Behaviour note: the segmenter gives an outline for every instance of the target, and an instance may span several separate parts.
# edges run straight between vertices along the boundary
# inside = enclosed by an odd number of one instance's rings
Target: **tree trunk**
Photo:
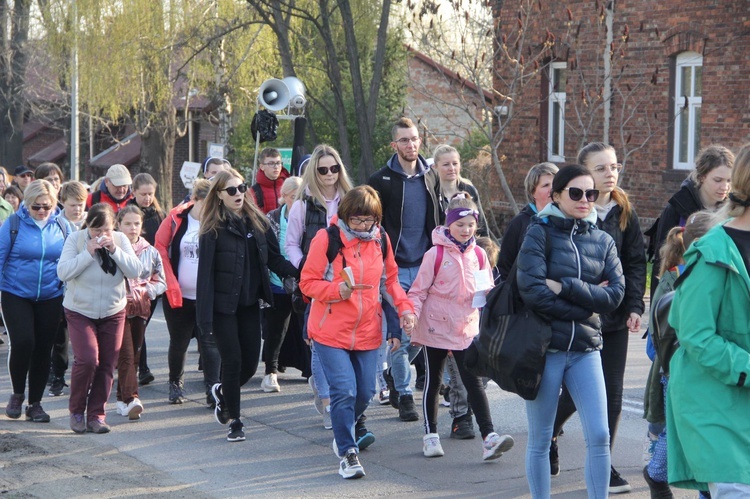
[[[162,207],[166,210],[173,206],[172,192],[173,164],[175,145],[178,135],[176,116],[176,110],[173,108],[165,112],[160,112],[157,118],[146,131],[141,134],[142,139],[141,150],[141,171],[151,174],[158,184],[157,196]]]
[[[25,84],[25,74],[28,61],[28,56],[26,49],[28,34],[31,2],[27,0],[14,0],[13,9],[9,10],[8,2],[0,1],[0,40],[3,57],[0,58],[0,163],[12,168],[23,163],[22,157],[24,114],[26,106],[23,95]],[[9,22],[8,16],[12,16]]]

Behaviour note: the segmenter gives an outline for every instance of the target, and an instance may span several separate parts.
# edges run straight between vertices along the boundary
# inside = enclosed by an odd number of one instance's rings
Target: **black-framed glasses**
[[[618,173],[622,172],[623,166],[621,163],[614,163],[609,165],[598,165],[594,167],[593,171],[600,174],[605,172],[608,170],[613,173],[617,172]]]
[[[419,143],[421,140],[421,138],[417,136],[409,138],[401,138],[395,141],[399,144],[403,146],[408,144],[411,143]]]
[[[335,174],[339,173],[341,169],[340,165],[336,164],[329,167],[322,166],[318,166],[317,168],[317,172],[322,176],[328,175],[329,171],[331,172],[329,173]]]
[[[34,211],[38,211],[42,210],[45,211],[49,211],[54,207],[51,205],[46,205],[34,204],[30,206],[30,209]]]
[[[263,166],[275,167],[279,167],[283,166],[283,162],[281,161],[277,161],[273,162],[268,162],[262,163],[265,165]]]
[[[569,188],[562,189],[568,191],[569,196],[572,201],[579,201],[583,198],[584,194],[588,202],[594,202],[598,199],[600,191],[597,189],[592,189],[584,191],[582,189],[575,187],[569,187]]]
[[[248,187],[247,183],[243,183],[236,186],[230,186],[220,190],[225,191],[231,196],[236,196],[237,192],[244,193],[247,191]]]
[[[373,218],[350,217],[349,220],[350,224],[359,226],[360,225],[369,225],[373,224],[377,222],[377,220]]]

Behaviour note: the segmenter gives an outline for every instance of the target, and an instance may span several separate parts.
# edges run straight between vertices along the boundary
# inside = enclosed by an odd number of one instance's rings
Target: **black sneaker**
[[[643,475],[649,487],[650,491],[650,495],[651,499],[673,499],[673,495],[669,486],[668,482],[662,482],[656,481],[650,476],[648,472],[647,467],[643,467]]]
[[[49,392],[49,396],[55,397],[63,394],[64,389],[67,385],[63,377],[55,377],[50,387]]]
[[[364,413],[360,418],[355,425],[355,439],[359,449],[361,451],[365,449],[371,445],[375,441],[375,437],[373,433],[368,430],[365,425],[366,417]]]
[[[628,482],[623,478],[612,465],[611,470],[609,486],[609,494],[616,494],[630,492],[632,488]]]
[[[418,413],[415,407],[413,396],[411,394],[407,394],[399,397],[399,418],[403,421],[418,421],[419,417]]]
[[[387,387],[389,391],[389,401],[392,407],[398,410],[399,406],[399,394],[395,387],[394,381],[391,373],[391,369],[389,368],[383,371],[383,375],[386,382]]]
[[[207,406],[210,410],[214,410],[216,406],[216,404],[212,394],[210,392],[206,394],[206,402]]]
[[[26,420],[28,421],[46,423],[50,422],[50,416],[44,411],[39,402],[37,402],[28,406],[27,407],[25,412]]]
[[[246,439],[244,431],[244,426],[240,419],[238,418],[231,421],[228,432],[227,437],[227,441],[232,442],[245,441]]]
[[[415,389],[419,391],[423,391],[425,386],[426,378],[425,374],[418,376],[415,382]]]
[[[150,370],[146,370],[148,371],[143,371],[139,373],[139,386],[143,386],[147,385],[155,380],[154,376],[153,375]]]
[[[339,470],[339,474],[346,479],[353,479],[360,478],[365,476],[365,472],[358,459],[355,449],[349,449],[341,460]]]
[[[557,441],[552,439],[549,452],[550,468],[551,476],[558,476],[560,473],[559,458]]]
[[[470,416],[465,418],[458,418],[453,420],[451,431],[450,438],[461,439],[471,439],[475,438],[475,432],[473,422]]]
[[[222,392],[222,387],[221,383],[215,383],[211,389],[211,392],[215,402],[215,407],[214,412],[215,418],[219,424],[226,425],[229,421],[229,415],[228,411],[225,407],[224,398]]]
[[[184,401],[184,396],[182,388],[182,383],[178,381],[169,381],[169,394],[168,399],[170,404],[182,404]]]

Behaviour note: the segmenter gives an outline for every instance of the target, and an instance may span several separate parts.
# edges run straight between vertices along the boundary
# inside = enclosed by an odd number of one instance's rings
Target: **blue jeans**
[[[318,356],[315,346],[311,344],[311,371],[319,399],[329,399],[329,383],[327,379],[326,374]],[[311,306],[309,303],[305,309],[303,338],[308,338],[307,333],[307,324],[309,317]]]
[[[549,451],[555,416],[560,390],[564,381],[572,397],[581,419],[586,445],[585,478],[589,498],[606,498],[608,494],[611,461],[610,457],[606,394],[599,350],[591,352],[548,352],[546,356],[546,365],[537,397],[534,401],[526,401],[526,407],[529,431],[526,459],[526,472],[532,498],[550,498],[550,474]]]
[[[352,351],[331,347],[315,342],[314,347],[318,354],[330,384],[331,417],[334,436],[338,449],[339,456],[343,456],[348,450],[353,448],[358,451],[354,433],[355,424],[365,411],[375,393],[375,374],[378,355],[378,349],[357,351]]]
[[[403,331],[392,331],[394,324],[398,324],[398,314],[390,305],[384,302],[383,307],[389,329],[388,337],[401,337],[401,344],[398,350],[391,353],[391,374],[394,380],[394,385],[400,396],[413,394],[410,386],[411,378],[410,362],[418,355],[420,348],[411,346],[410,339]],[[408,292],[419,271],[419,267],[403,268],[399,267],[398,272],[399,281],[405,292]]]

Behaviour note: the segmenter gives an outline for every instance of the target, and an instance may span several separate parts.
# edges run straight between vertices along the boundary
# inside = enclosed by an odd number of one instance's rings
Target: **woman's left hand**
[[[390,352],[394,352],[399,349],[401,344],[400,339],[396,338],[388,338],[387,342],[389,346],[389,350]]]
[[[639,332],[641,325],[641,316],[636,313],[631,312],[627,321],[627,326],[631,333],[635,333]]]

